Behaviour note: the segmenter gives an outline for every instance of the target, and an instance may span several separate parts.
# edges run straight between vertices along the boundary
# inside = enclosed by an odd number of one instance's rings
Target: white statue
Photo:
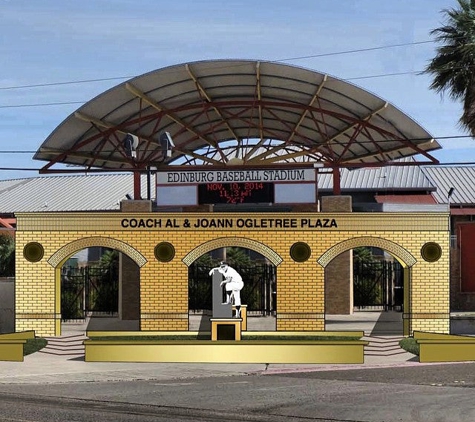
[[[212,275],[215,270],[217,270],[226,278],[221,282],[221,286],[225,285],[226,295],[227,298],[225,304],[229,304],[233,303],[236,308],[236,317],[239,318],[241,314],[241,303],[240,292],[244,285],[241,275],[233,268],[229,266],[226,262],[221,262],[219,267],[211,270],[209,274]]]

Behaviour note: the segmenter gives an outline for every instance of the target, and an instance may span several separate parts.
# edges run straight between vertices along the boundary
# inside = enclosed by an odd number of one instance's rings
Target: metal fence
[[[275,268],[272,264],[257,263],[250,266],[232,266],[239,272],[242,277],[244,282],[244,286],[241,292],[241,303],[247,305],[247,312],[250,314],[270,315],[276,312],[276,273]],[[189,268],[189,308],[190,312],[199,313],[212,310],[212,278],[208,275],[212,267],[193,264]]]
[[[403,270],[401,265],[396,261],[386,261],[365,262],[355,262],[353,271],[354,283],[354,308],[359,309],[390,310],[402,310],[403,302]]]
[[[118,311],[118,271],[114,266],[108,267],[97,267],[87,266],[82,268],[74,267],[63,267],[61,275],[61,312],[63,321],[84,320],[88,314],[98,315],[102,314],[111,315],[116,315]]]

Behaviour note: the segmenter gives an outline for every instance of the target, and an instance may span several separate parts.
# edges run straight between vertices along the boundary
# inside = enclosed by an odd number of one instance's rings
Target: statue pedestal
[[[223,303],[225,299],[224,290],[220,284],[223,279],[222,275],[219,271],[215,270],[212,276],[212,318],[232,318],[232,305]]]
[[[241,305],[240,311],[240,315],[242,320],[241,330],[243,331],[247,331],[247,305]],[[236,311],[236,307],[234,304],[232,307],[233,312],[235,313]]]
[[[224,340],[230,340],[241,341],[241,325],[243,320],[240,318],[210,318],[211,326],[211,341]]]

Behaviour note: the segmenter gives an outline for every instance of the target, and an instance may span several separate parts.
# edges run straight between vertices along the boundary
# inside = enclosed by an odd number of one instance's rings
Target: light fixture
[[[128,133],[125,138],[123,142],[123,145],[127,156],[131,158],[136,158],[136,151],[139,143],[139,139],[138,136]]]
[[[160,135],[159,139],[162,152],[164,159],[166,158],[170,158],[172,155],[172,151],[175,146],[175,145],[171,136],[169,132],[164,132]]]

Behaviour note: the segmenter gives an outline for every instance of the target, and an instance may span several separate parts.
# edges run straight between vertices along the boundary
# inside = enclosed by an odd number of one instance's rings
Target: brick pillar
[[[325,314],[352,314],[353,310],[353,274],[352,251],[346,251],[341,254],[331,261],[325,269]],[[341,212],[352,212],[352,200],[351,196],[325,196],[321,198],[322,212],[326,213]]]
[[[140,268],[134,261],[125,254],[121,253],[119,261],[120,274],[119,277],[119,315],[121,320],[140,320]]]
[[[152,201],[148,200],[123,200],[120,204],[120,210],[123,212],[151,212],[152,210]]]

